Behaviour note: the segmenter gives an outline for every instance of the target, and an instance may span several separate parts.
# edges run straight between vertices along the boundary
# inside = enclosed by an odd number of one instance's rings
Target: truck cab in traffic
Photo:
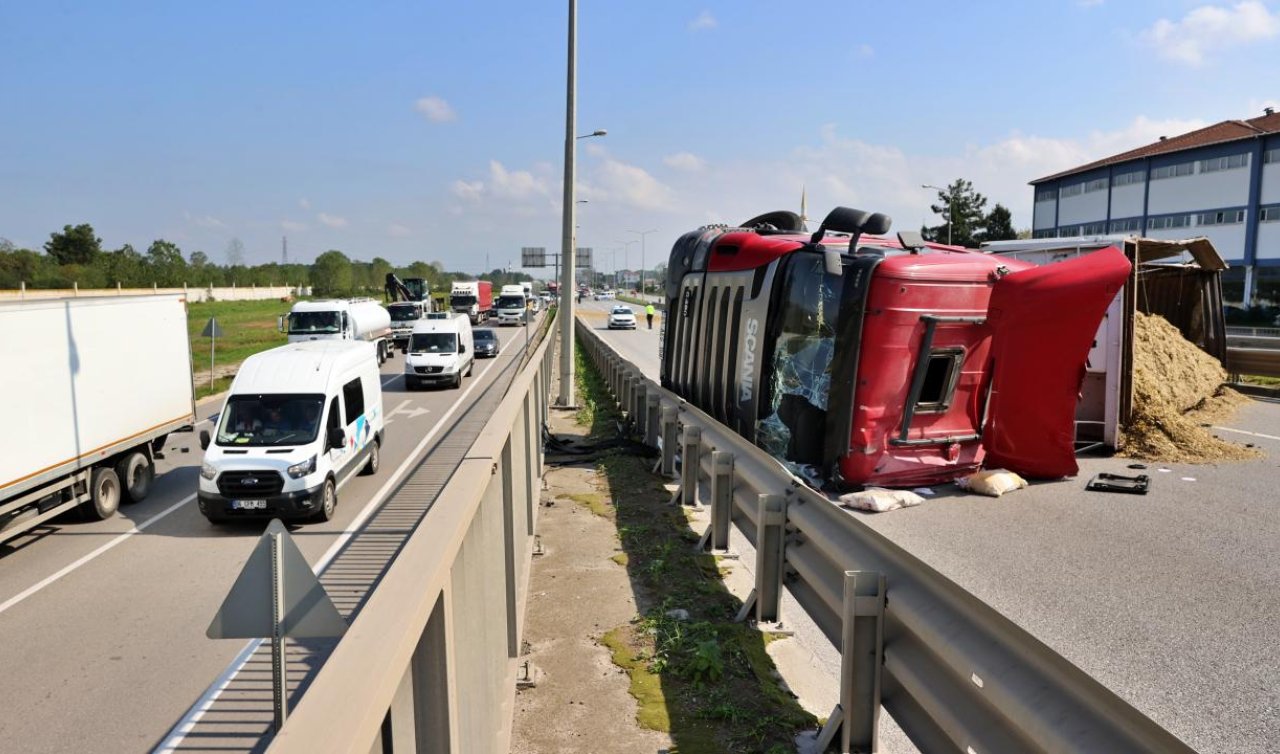
[[[390,316],[392,336],[394,347],[403,352],[407,351],[410,336],[415,324],[423,318],[430,308],[429,303],[424,301],[409,301],[388,304],[386,308]]]
[[[520,285],[507,285],[502,287],[496,306],[499,325],[516,325],[527,324],[526,312],[528,304],[526,293],[524,287]]]
[[[409,342],[409,348],[405,358],[405,378],[406,388],[411,390],[426,385],[448,385],[453,388],[461,387],[462,377],[470,375],[474,366],[474,347],[471,323],[466,314],[455,314],[440,318],[433,317],[419,321],[415,326]]]
[[[302,301],[295,303],[287,317],[282,317],[279,324],[282,332],[286,332],[290,343],[327,340],[365,341],[374,344],[376,361],[380,364],[393,355],[391,319],[389,312],[371,298],[356,298],[347,300],[341,299]]]
[[[372,474],[378,470],[384,431],[381,382],[373,345],[363,342],[317,341],[286,345],[250,356],[240,367],[216,424],[213,437],[203,430],[199,439],[205,452],[200,473],[197,499],[200,512],[214,524],[242,517],[270,516],[290,520],[330,520],[335,512],[338,484],[357,471]]]

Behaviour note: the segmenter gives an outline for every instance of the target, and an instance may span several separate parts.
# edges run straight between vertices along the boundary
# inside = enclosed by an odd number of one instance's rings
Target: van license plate
[[[266,500],[232,500],[232,509],[250,510],[261,509],[266,509]]]

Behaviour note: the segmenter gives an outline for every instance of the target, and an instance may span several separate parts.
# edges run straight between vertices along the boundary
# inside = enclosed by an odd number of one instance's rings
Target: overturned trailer
[[[1165,240],[1126,235],[1103,236],[990,242],[982,245],[982,250],[999,256],[1044,265],[1059,263],[1110,248],[1121,249],[1133,267],[1123,289],[1110,303],[1090,349],[1075,422],[1076,446],[1081,450],[1099,446],[1118,447],[1124,427],[1130,423],[1133,409],[1134,312],[1160,315],[1174,326],[1190,341],[1227,367],[1227,343],[1220,273],[1229,267],[1208,239]]]
[[[1085,361],[1102,315],[1129,275],[1131,267],[1121,251],[1112,248],[1049,268],[971,250],[924,242],[916,232],[887,237],[891,220],[879,214],[837,207],[811,235],[793,212],[769,212],[738,227],[712,226],[685,234],[674,244],[668,267],[661,375],[663,384],[807,477],[837,489],[863,485],[909,486],[947,481],[989,463],[1040,479],[1075,474],[1073,419]]]

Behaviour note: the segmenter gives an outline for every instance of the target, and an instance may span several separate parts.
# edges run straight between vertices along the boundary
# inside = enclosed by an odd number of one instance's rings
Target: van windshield
[[[323,395],[293,395],[265,394],[261,395],[237,395],[230,398],[220,419],[216,442],[219,446],[306,445],[317,437],[323,406]]]
[[[340,311],[300,311],[290,313],[288,330],[290,334],[311,333],[326,333],[331,334],[340,332],[341,328]]]
[[[409,350],[414,353],[455,353],[457,349],[457,336],[453,333],[417,333],[412,335]]]

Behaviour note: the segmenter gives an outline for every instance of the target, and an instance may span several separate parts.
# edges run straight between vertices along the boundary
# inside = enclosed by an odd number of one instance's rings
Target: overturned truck
[[[912,486],[947,481],[985,466],[1007,468],[1034,478],[1058,478],[1076,473],[1073,420],[1087,356],[1102,315],[1131,272],[1130,262],[1115,248],[1049,267],[923,241],[918,233],[903,232],[889,238],[890,219],[881,214],[836,207],[811,235],[794,212],[768,212],[736,228],[712,225],[683,235],[674,245],[668,267],[661,373],[662,383],[815,483],[841,489],[865,485]]]

